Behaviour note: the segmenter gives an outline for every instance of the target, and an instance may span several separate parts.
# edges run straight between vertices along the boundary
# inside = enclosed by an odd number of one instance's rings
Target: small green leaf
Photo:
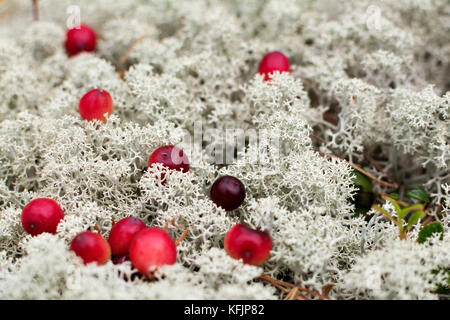
[[[395,200],[399,200],[400,199],[400,195],[397,193],[389,193],[388,196],[393,199]]]
[[[441,233],[440,240],[443,240],[444,229],[441,223],[436,221],[424,226],[420,231],[417,239],[418,243],[423,243],[431,236],[436,233]]]
[[[407,225],[405,229],[407,230],[421,218],[426,214],[422,211],[417,211],[412,214],[408,220],[408,221]]]
[[[407,191],[406,194],[409,197],[420,201],[423,203],[429,203],[430,201],[430,200],[424,188],[420,186],[419,185],[416,189]]]
[[[404,216],[411,211],[418,211],[423,210],[423,205],[419,203],[417,203],[415,204],[400,210],[399,215],[399,221],[401,218],[402,220]]]
[[[394,207],[398,215],[399,220],[401,220],[403,216],[401,217],[400,217],[402,213],[402,211],[398,203],[394,199],[388,198],[387,199]]]
[[[372,183],[368,177],[356,170],[353,170],[353,180],[352,180],[354,184],[362,187],[363,191],[370,192],[372,192]]]

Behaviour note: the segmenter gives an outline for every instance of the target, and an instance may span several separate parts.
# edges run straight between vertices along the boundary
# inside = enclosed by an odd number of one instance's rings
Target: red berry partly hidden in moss
[[[79,105],[79,111],[82,118],[88,121],[97,120],[104,122],[106,122],[105,114],[107,113],[109,118],[113,111],[113,101],[109,93],[102,89],[93,89],[85,94],[80,100]]]
[[[150,167],[156,163],[160,163],[166,168],[171,170],[175,170],[183,172],[188,172],[190,168],[188,157],[186,155],[182,150],[172,145],[168,145],[166,146],[162,146],[157,149],[150,155],[148,163],[148,167]],[[161,180],[164,180],[165,175],[163,172],[161,175]]]
[[[261,61],[259,67],[259,73],[264,75],[264,81],[270,80],[269,74],[271,74],[275,71],[279,71],[281,73],[286,72],[290,72],[290,64],[289,60],[283,53],[276,51],[266,54]]]
[[[146,228],[145,223],[139,219],[134,217],[129,217],[121,220],[114,224],[110,232],[108,241],[111,247],[112,254],[116,256],[120,256],[128,254],[131,242],[138,232]]]
[[[234,177],[230,176],[222,176],[214,182],[211,188],[210,193],[211,200],[217,205],[221,207],[227,211],[233,210],[239,207],[243,202],[246,196],[245,187],[242,182],[238,179]]]
[[[270,256],[270,252],[272,248],[272,241],[268,232],[251,229],[247,224],[237,224],[230,229],[225,236],[224,243],[225,249],[229,256],[235,259],[243,259],[244,263],[257,266],[263,264]]]
[[[77,27],[67,30],[65,44],[66,50],[69,56],[72,56],[80,53],[81,52],[91,52],[95,51],[97,42],[97,36],[95,31],[91,27],[81,24],[78,29]]]
[[[99,265],[105,264],[111,257],[111,249],[109,244],[99,233],[89,231],[85,231],[80,233],[72,240],[70,248],[75,254],[83,259],[84,264],[95,262]]]
[[[151,227],[140,232],[133,240],[130,247],[129,252],[130,259],[133,265],[141,274],[148,275],[152,272],[155,267],[159,267],[165,265],[173,265],[176,261],[176,246],[174,240],[170,237],[168,233],[161,229],[155,227]]]
[[[63,211],[56,201],[46,198],[40,198],[32,201],[27,204],[23,209],[21,217],[22,225],[26,232],[34,236],[45,232],[53,234],[56,234],[57,226],[64,217],[64,213]]]

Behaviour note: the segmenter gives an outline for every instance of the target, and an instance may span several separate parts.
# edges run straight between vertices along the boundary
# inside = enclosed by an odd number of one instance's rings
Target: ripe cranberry
[[[175,170],[183,172],[188,172],[190,168],[189,161],[186,155],[182,150],[172,145],[163,146],[158,148],[151,154],[148,162],[148,166],[151,167],[155,163],[161,163],[165,167],[171,170]],[[165,175],[163,172],[161,175],[161,180],[164,180]]]
[[[80,233],[72,240],[70,248],[78,256],[82,258],[85,264],[95,262],[99,265],[105,264],[111,257],[111,249],[109,244],[99,233],[89,231],[85,231]]]
[[[234,177],[230,176],[223,176],[216,180],[212,186],[210,192],[210,196],[212,201],[217,205],[221,207],[227,211],[231,211],[239,207],[243,202],[246,196],[245,187],[242,182],[238,179]]]
[[[264,82],[270,80],[269,74],[271,74],[275,71],[279,71],[280,73],[285,72],[290,72],[290,64],[289,60],[283,53],[276,51],[266,54],[261,61],[258,69],[259,73],[265,75]]]
[[[102,89],[93,89],[85,94],[80,100],[79,105],[79,111],[82,118],[88,121],[97,120],[104,122],[106,122],[105,112],[110,116],[113,111],[113,101],[109,93]]]
[[[176,246],[174,240],[170,237],[168,233],[161,229],[155,227],[151,227],[141,231],[133,240],[130,247],[129,252],[130,259],[133,265],[141,274],[148,275],[152,270],[152,268],[167,265],[173,265],[176,261]]]
[[[244,263],[257,266],[262,264],[268,260],[272,246],[272,241],[268,231],[260,231],[252,229],[247,224],[237,224],[230,229],[225,236],[224,243],[225,249],[229,256],[235,259],[243,259]]]
[[[26,232],[34,236],[45,232],[49,233],[56,234],[57,226],[64,217],[64,213],[60,206],[59,206],[57,202],[51,199],[44,198],[40,198],[32,201],[27,204],[23,209],[21,217],[22,225]]]
[[[69,56],[77,55],[81,52],[91,52],[95,51],[96,47],[97,40],[97,36],[94,30],[88,26],[82,24],[78,28],[74,28],[67,30],[65,44],[66,50]]]
[[[128,254],[130,244],[134,237],[142,230],[146,228],[146,224],[139,219],[134,217],[129,217],[121,220],[114,224],[110,232],[108,241],[111,247],[112,254],[116,256],[120,256]]]

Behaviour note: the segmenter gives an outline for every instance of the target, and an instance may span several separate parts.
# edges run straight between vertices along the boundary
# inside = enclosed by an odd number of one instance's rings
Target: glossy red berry
[[[102,89],[93,89],[85,94],[80,100],[79,105],[79,111],[82,118],[88,121],[97,120],[104,122],[106,122],[105,114],[107,113],[109,118],[113,111],[113,101],[109,93]]]
[[[215,181],[211,188],[210,193],[211,200],[217,205],[221,207],[227,211],[233,210],[239,207],[244,201],[246,195],[245,188],[242,182],[238,179],[234,177],[230,176],[222,176]]]
[[[120,256],[128,254],[131,242],[136,235],[142,230],[146,228],[145,223],[139,219],[134,217],[129,217],[121,220],[114,224],[110,232],[108,241],[111,247],[112,254],[116,256]]]
[[[26,232],[34,236],[45,232],[53,234],[56,234],[58,224],[64,217],[64,213],[63,211],[56,201],[46,198],[40,198],[32,201],[27,204],[23,209],[21,217],[22,225]]]
[[[130,247],[129,252],[130,259],[134,267],[142,274],[147,275],[156,267],[167,265],[173,265],[176,261],[176,246],[174,240],[170,237],[168,233],[161,229],[155,227],[151,227],[140,232],[133,240]]]
[[[105,264],[111,257],[111,249],[109,244],[99,233],[89,231],[85,231],[80,233],[72,240],[70,248],[75,254],[83,259],[84,264],[95,262],[99,265]]]
[[[266,81],[270,80],[269,74],[271,74],[275,71],[279,71],[281,73],[286,72],[290,72],[290,64],[289,60],[283,53],[276,51],[266,54],[261,61],[258,69],[259,73],[265,75],[264,80]]]
[[[72,56],[80,53],[81,52],[91,52],[95,51],[97,43],[97,36],[95,31],[91,27],[81,24],[78,29],[77,27],[67,30],[66,36],[65,47],[67,52],[69,56]]]
[[[224,243],[225,249],[229,256],[235,259],[243,259],[244,263],[257,266],[263,264],[270,256],[270,252],[272,248],[272,241],[268,231],[263,231],[255,230],[244,224],[237,224],[230,229],[225,236]]]
[[[166,168],[171,170],[175,170],[183,172],[188,172],[190,168],[189,161],[185,153],[180,149],[172,145],[168,145],[166,146],[162,146],[157,149],[150,155],[148,163],[149,168],[156,163],[161,163]],[[161,175],[161,180],[164,180],[165,175],[163,172]]]

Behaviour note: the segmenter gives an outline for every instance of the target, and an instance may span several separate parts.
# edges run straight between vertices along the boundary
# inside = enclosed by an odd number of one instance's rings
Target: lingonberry
[[[106,122],[105,114],[111,115],[113,111],[113,101],[109,93],[102,89],[93,89],[88,92],[80,99],[79,104],[79,111],[82,118],[88,121],[97,120],[104,122]]]
[[[189,161],[185,153],[180,149],[172,145],[168,145],[157,148],[150,156],[148,163],[149,168],[156,163],[160,163],[166,168],[171,170],[175,170],[183,172],[188,172],[190,168]],[[161,180],[164,180],[165,174],[161,172]]]
[[[95,262],[99,265],[105,264],[111,257],[111,249],[109,243],[98,233],[89,231],[85,231],[80,233],[72,240],[70,248],[78,256],[82,258],[84,264]]]
[[[27,204],[23,209],[21,217],[22,225],[26,232],[34,236],[40,234],[44,232],[55,234],[59,223],[64,217],[64,213],[63,211],[56,201],[46,198],[40,198],[32,201]]]
[[[229,256],[235,259],[243,259],[244,263],[257,266],[262,264],[268,260],[272,246],[272,241],[268,231],[263,231],[255,230],[244,224],[237,224],[230,229],[225,236],[224,243],[225,249]]]
[[[90,27],[86,25],[82,24],[80,26],[67,30],[66,36],[65,47],[67,52],[69,56],[77,55],[81,52],[91,52],[95,51],[97,43],[97,36],[95,31]]]
[[[128,254],[130,244],[134,237],[142,230],[146,228],[145,223],[139,219],[134,217],[129,217],[121,220],[114,224],[110,232],[109,236],[108,241],[111,247],[112,254],[115,256],[120,256]]]
[[[153,227],[140,231],[132,241],[129,251],[130,260],[135,268],[143,275],[149,275],[153,268],[165,265],[173,265],[176,261],[176,246],[174,240],[170,237],[168,233],[161,229]]]
[[[264,80],[267,81],[271,79],[269,75],[275,71],[279,71],[280,73],[285,72],[290,72],[290,63],[288,58],[282,53],[278,51],[274,51],[266,54],[261,61],[258,69],[259,73],[264,75]]]
[[[221,207],[227,211],[233,210],[239,207],[243,202],[246,196],[245,187],[242,182],[238,179],[234,177],[230,176],[222,176],[214,182],[211,188],[210,193],[211,200],[217,205]]]

